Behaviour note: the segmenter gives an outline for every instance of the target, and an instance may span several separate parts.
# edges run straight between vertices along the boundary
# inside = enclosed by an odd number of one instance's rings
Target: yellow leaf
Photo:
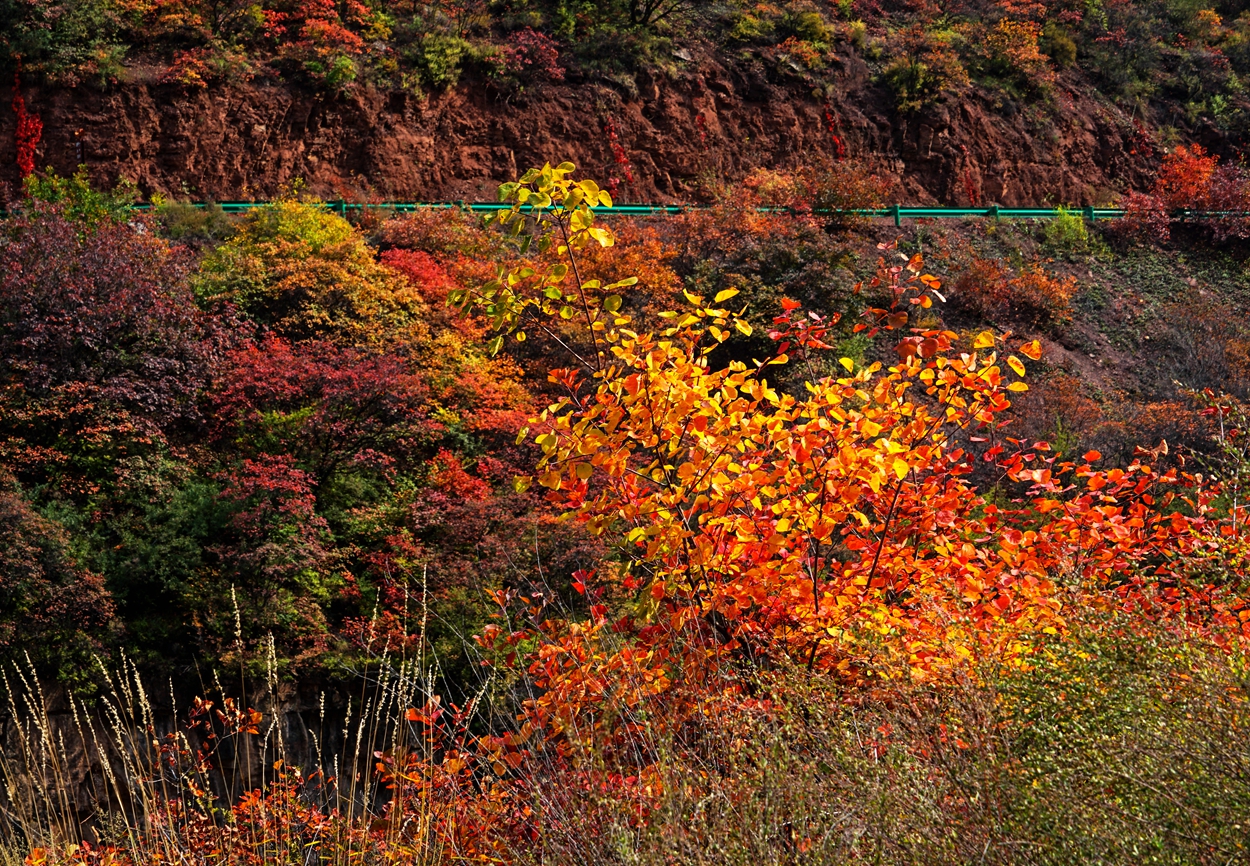
[[[990,348],[994,345],[995,339],[992,333],[988,331],[983,331],[974,339],[973,348],[976,349]]]
[[[1007,362],[1009,367],[1019,376],[1023,377],[1026,372],[1024,365],[1016,356],[1013,355],[1008,357]]]
[[[742,319],[735,319],[734,324],[737,330],[746,336],[751,336],[753,329],[749,323]]]
[[[587,233],[603,247],[609,247],[613,245],[614,241],[614,237],[610,231],[600,227],[587,228]]]
[[[579,479],[584,480],[589,479],[593,472],[593,465],[587,462],[577,463],[576,470],[576,474]]]
[[[897,478],[901,480],[908,474],[910,468],[906,461],[901,458],[896,458],[893,462],[892,467]]]
[[[1020,352],[1033,360],[1040,360],[1042,352],[1041,346],[1038,339],[1020,346]]]
[[[739,294],[739,290],[735,288],[728,288],[717,293],[714,299],[714,303],[721,303]]]
[[[539,476],[538,479],[539,484],[553,490],[559,490],[561,483],[561,474],[559,470],[552,470]]]
[[[1015,392],[1022,392],[1028,390],[1028,385],[1023,382],[1016,381],[1007,386],[1007,390]]]
[[[849,372],[853,372],[854,367],[854,363],[852,359],[845,357],[839,358],[839,363]]]

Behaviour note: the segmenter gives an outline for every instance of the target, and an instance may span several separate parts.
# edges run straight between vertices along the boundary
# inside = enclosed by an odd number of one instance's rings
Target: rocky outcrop
[[[863,60],[847,48],[819,99],[800,71],[766,69],[759,61],[735,65],[710,57],[698,58],[670,76],[642,73],[610,82],[568,81],[512,95],[472,82],[424,99],[360,87],[339,95],[269,80],[196,89],[134,80],[105,89],[27,87],[26,101],[45,123],[38,163],[65,173],[81,161],[101,183],[130,178],[144,191],[221,200],[267,198],[298,177],[323,198],[450,200],[491,198],[496,184],[532,164],[569,159],[599,178],[617,177],[625,201],[688,201],[707,196],[707,180],[737,180],[756,167],[786,168],[836,148],[835,135],[851,156],[867,158],[900,181],[899,198],[918,203],[967,204],[970,196],[990,204],[1098,203],[1116,191],[1146,185],[1155,156],[1143,132],[1074,77],[1062,79],[1048,105],[1022,105],[973,90],[914,115],[900,115]],[[13,116],[0,121],[0,165],[15,166]],[[0,175],[13,192],[15,168]]]

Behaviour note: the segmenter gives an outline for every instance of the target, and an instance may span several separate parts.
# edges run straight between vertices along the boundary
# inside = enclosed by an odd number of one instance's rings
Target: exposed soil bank
[[[26,101],[46,125],[37,162],[65,173],[83,161],[99,182],[126,176],[145,191],[221,200],[266,198],[297,177],[325,198],[428,200],[492,198],[495,185],[533,164],[569,159],[599,178],[619,177],[625,201],[688,201],[699,198],[702,179],[737,180],[757,166],[785,168],[835,148],[831,125],[852,157],[872,157],[877,169],[900,179],[899,199],[918,203],[968,204],[970,190],[987,205],[1098,204],[1115,191],[1146,185],[1156,155],[1130,120],[1072,77],[1061,80],[1050,109],[1001,103],[975,92],[915,115],[900,115],[858,55],[839,57],[834,98],[826,105],[799,76],[766,71],[760,64],[730,67],[707,57],[671,78],[641,74],[616,86],[572,81],[510,96],[472,82],[423,100],[361,88],[337,96],[275,81],[200,89],[132,82],[106,89],[27,87]],[[15,182],[13,115],[5,111],[0,126],[0,197],[11,198]],[[614,128],[634,181],[628,184],[605,129]]]

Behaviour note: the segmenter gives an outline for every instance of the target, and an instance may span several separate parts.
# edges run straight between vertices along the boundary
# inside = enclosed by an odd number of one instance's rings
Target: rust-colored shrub
[[[983,320],[1006,321],[1032,327],[1052,327],[1070,320],[1070,301],[1076,289],[1075,279],[1052,276],[1037,265],[1027,266],[1014,276],[1000,263],[974,255],[970,263],[963,268],[956,280],[950,301],[954,307]]]

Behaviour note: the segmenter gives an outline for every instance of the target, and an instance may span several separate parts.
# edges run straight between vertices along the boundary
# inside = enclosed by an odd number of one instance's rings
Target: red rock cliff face
[[[422,200],[491,199],[496,185],[532,165],[569,159],[597,178],[619,177],[622,200],[676,202],[699,199],[707,179],[737,180],[756,167],[787,168],[834,148],[830,119],[850,156],[870,159],[877,170],[897,177],[900,201],[967,205],[971,189],[984,204],[1025,205],[1094,203],[1116,190],[1145,186],[1155,157],[1131,121],[1069,80],[1060,84],[1049,113],[1008,103],[991,108],[990,97],[973,92],[915,115],[899,115],[862,60],[853,54],[840,58],[833,98],[818,101],[803,80],[750,66],[728,67],[706,58],[671,78],[641,74],[616,90],[596,83],[548,85],[520,95],[504,96],[481,84],[467,84],[424,100],[362,88],[338,96],[280,83],[189,89],[170,85],[120,84],[108,89],[28,87],[25,99],[46,125],[37,163],[66,174],[81,160],[100,183],[128,177],[144,191],[221,200],[266,198],[297,177],[327,198]],[[0,129],[0,198],[11,198],[16,182],[13,116],[5,111]],[[621,151],[615,152],[604,129],[614,128]],[[619,159],[626,158],[634,181],[627,184]]]

